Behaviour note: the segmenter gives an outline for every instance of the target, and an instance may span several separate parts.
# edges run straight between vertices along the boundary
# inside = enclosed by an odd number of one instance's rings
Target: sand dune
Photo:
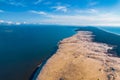
[[[102,43],[93,42],[93,39],[94,35],[92,35],[92,32],[84,31],[79,31],[79,32],[71,37],[67,38],[63,40],[59,43],[59,48],[55,54],[49,59],[43,68],[38,77],[37,80],[120,80],[120,58],[114,57],[106,52],[111,49],[113,47],[106,44]]]

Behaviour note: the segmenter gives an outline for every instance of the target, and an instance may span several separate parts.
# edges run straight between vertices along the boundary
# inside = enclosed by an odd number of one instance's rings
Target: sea
[[[20,26],[12,25],[13,26],[8,25],[6,26],[0,26],[0,80],[30,80],[32,74],[38,65],[43,61],[50,57],[57,49],[57,45],[59,41],[67,37],[69,37],[75,34],[74,27],[65,26],[47,25],[18,25]]]
[[[120,27],[100,27],[100,29],[104,30],[111,33],[118,35],[120,35]]]
[[[62,40],[75,34],[76,33],[76,29],[83,30],[84,27],[80,28],[79,26],[67,26],[49,25],[1,25],[0,28],[0,80],[33,80],[34,74],[32,74],[36,72],[36,68],[50,57],[55,53],[58,47],[58,42]],[[99,29],[105,32],[113,34],[120,38],[119,33],[120,35],[120,27],[100,27],[97,32],[98,32],[100,34],[104,32],[99,32]],[[104,39],[102,34],[101,36],[97,37],[96,41],[98,41],[110,44],[116,45],[118,43],[110,43],[110,39],[112,41],[110,38],[109,41],[104,40],[108,37],[112,37],[110,36],[104,35]],[[96,27],[95,30],[92,26],[92,28],[88,27],[88,28],[84,30],[89,30],[96,31]],[[95,33],[96,35],[96,32]]]

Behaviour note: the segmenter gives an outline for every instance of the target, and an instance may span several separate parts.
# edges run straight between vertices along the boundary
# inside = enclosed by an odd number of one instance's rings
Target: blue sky
[[[18,24],[22,23],[39,24],[52,24],[69,25],[96,25],[109,26],[113,25],[114,26],[119,26],[120,24],[120,10],[119,6],[120,4],[120,0],[0,0],[0,23],[6,22],[10,24],[14,23]]]

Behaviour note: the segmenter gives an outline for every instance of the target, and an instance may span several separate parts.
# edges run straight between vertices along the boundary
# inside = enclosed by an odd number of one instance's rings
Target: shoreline
[[[66,38],[63,38],[63,39],[59,41],[56,45],[56,47],[52,55],[51,56],[47,56],[42,62],[42,63],[37,66],[32,74],[29,79],[30,80],[36,80],[37,78],[37,77],[46,63],[47,63],[48,59],[52,57],[57,51],[59,48],[58,49],[60,41],[61,41]],[[75,27],[74,29],[73,27],[74,34],[72,36],[76,34],[77,32],[78,31],[74,31],[80,27]],[[70,28],[71,28],[71,27],[70,26]],[[40,65],[40,66],[39,67],[39,65]],[[38,72],[39,72],[39,73],[38,74]]]
[[[95,42],[104,43],[108,45],[113,45],[114,46],[113,51],[113,52],[117,53],[116,54],[115,53],[116,57],[120,57],[120,53],[119,55],[120,51],[120,43],[119,45],[120,41],[120,36],[114,33],[110,32],[109,32],[98,27],[97,28],[95,27],[83,27],[85,28],[82,27],[80,28],[79,28],[75,31],[89,31],[93,32],[93,36],[94,34],[95,36],[93,41]]]
[[[66,44],[69,43],[69,39],[68,42],[65,42],[65,40],[71,38],[70,36],[69,38],[65,38],[63,41],[60,42],[59,49],[57,50],[56,54],[53,55],[50,59],[48,59],[47,63],[44,65],[44,67],[42,68],[42,71],[40,73],[38,77],[38,80],[40,80],[42,78],[44,79],[44,77],[47,77],[48,75],[44,73],[48,73],[46,71],[48,71],[48,68],[51,68],[52,69],[50,66],[50,65],[54,67],[54,64],[51,64],[53,62],[53,63],[56,63],[57,64],[56,62],[53,61],[54,59],[57,59],[55,58],[55,55],[58,55],[56,57],[58,56],[59,58],[60,55],[59,52],[62,52],[64,49],[61,51],[61,48],[65,46],[61,46],[61,45],[64,45],[64,42]],[[95,44],[98,44],[100,46],[101,44],[105,46],[107,46],[106,48],[106,53],[107,53],[107,50],[110,48],[111,49],[110,47],[107,45],[106,44],[102,44],[102,43],[95,43]],[[86,38],[85,40],[87,40],[88,43],[90,41],[92,42],[90,39],[92,37]],[[108,55],[104,53],[105,56],[109,57]],[[75,41],[73,40],[73,42],[71,44],[73,43],[74,45]],[[61,57],[63,57],[66,56],[67,57],[65,54],[63,54],[64,56]],[[73,37],[78,34],[76,34],[71,37]],[[54,74],[54,77],[58,73]],[[77,57],[78,54],[75,54],[76,56]],[[96,56],[91,56],[95,58]],[[61,62],[61,61],[57,60],[58,62]],[[41,77],[41,75],[44,76],[44,77]],[[90,58],[90,55],[89,55],[89,58]],[[52,79],[49,79],[49,80],[52,80]],[[63,42],[62,44],[61,42]],[[55,70],[53,69],[53,71]],[[48,79],[45,79],[48,80]],[[97,56],[99,56],[97,55]],[[56,71],[57,72],[57,70]],[[63,71],[65,71],[63,70]],[[84,32],[83,32],[84,33]],[[86,34],[86,33],[85,34]],[[88,36],[87,36],[88,37]],[[74,38],[73,38],[74,39]],[[84,38],[83,38],[84,39]],[[72,39],[71,39],[72,40]],[[97,51],[97,50],[96,50]],[[93,54],[92,54],[93,55]],[[88,56],[88,55],[87,55]],[[100,58],[99,58],[100,59]],[[51,62],[52,61],[52,62]],[[68,61],[69,62],[69,61]],[[52,71],[51,71],[52,72]],[[58,72],[59,72],[59,71]],[[54,80],[54,79],[53,79]],[[82,80],[82,79],[81,80]]]

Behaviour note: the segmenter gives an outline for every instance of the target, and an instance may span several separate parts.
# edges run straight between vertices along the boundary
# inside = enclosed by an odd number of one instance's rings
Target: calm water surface
[[[101,29],[105,30],[112,33],[119,34],[120,36],[120,27],[101,27]]]
[[[51,55],[56,49],[57,43],[64,38],[68,37],[74,34],[75,34],[74,28],[65,26],[42,26],[23,25],[19,26],[0,26],[0,80],[28,80],[33,72],[37,65],[40,64],[41,60]]]

